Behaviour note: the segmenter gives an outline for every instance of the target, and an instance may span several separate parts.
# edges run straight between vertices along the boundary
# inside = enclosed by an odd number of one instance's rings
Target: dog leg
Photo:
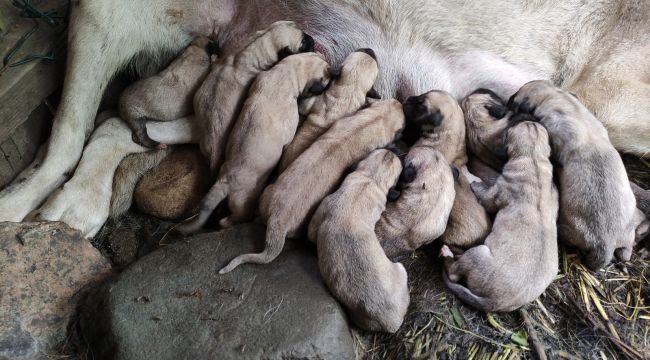
[[[148,137],[157,143],[169,145],[178,144],[195,144],[199,142],[200,136],[200,130],[196,123],[194,116],[189,116],[166,122],[152,121],[148,121],[145,126]]]
[[[189,42],[189,36],[183,33],[180,25],[164,24],[166,18],[164,7],[152,0],[122,1],[111,2],[95,1],[72,1],[68,42],[68,59],[62,99],[54,123],[46,155],[41,165],[26,178],[21,177],[0,193],[0,221],[20,221],[43,201],[49,194],[66,180],[68,172],[72,171],[81,155],[85,138],[91,131],[97,108],[105,87],[115,72],[138,53],[147,52],[152,54],[164,49],[179,49]]]
[[[91,237],[95,235],[107,219],[109,215],[113,178],[116,169],[124,157],[131,153],[147,151],[149,149],[133,143],[131,136],[131,132],[127,125],[118,118],[112,118],[101,125],[92,135],[73,177],[60,189],[53,193],[42,207],[34,215],[35,220],[62,221],[70,226],[79,230],[87,237]]]

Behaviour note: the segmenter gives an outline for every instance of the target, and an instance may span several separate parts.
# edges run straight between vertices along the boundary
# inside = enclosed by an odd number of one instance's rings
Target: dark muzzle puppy
[[[331,292],[348,310],[354,322],[364,330],[396,332],[402,323],[409,303],[409,292],[407,282],[407,274],[402,264],[391,262],[384,252],[373,230],[382,212],[385,208],[386,198],[390,188],[395,185],[401,170],[401,165],[397,156],[388,150],[381,149],[373,152],[357,166],[356,170],[347,176],[338,190],[324,199],[318,208],[309,226],[309,238],[317,242],[319,266],[324,280]]]
[[[443,247],[443,254],[446,258],[443,277],[448,287],[465,302],[478,309],[486,312],[514,310],[538,297],[553,280],[558,270],[557,237],[556,221],[558,212],[558,194],[553,183],[553,169],[549,159],[550,147],[546,130],[538,123],[524,122],[508,130],[506,143],[509,160],[504,166],[502,174],[491,188],[482,183],[473,183],[472,188],[480,201],[488,210],[497,212],[492,229],[484,244],[472,248],[455,258],[448,248]]]

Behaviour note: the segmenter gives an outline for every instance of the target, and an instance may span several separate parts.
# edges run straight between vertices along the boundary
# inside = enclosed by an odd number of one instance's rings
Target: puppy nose
[[[373,49],[367,48],[360,48],[362,49],[358,49],[357,52],[362,52],[367,54],[373,58],[375,60],[377,60],[376,54]]]
[[[314,47],[315,43],[313,37],[303,32],[303,36],[301,44],[299,51],[302,52],[310,52],[314,50]]]

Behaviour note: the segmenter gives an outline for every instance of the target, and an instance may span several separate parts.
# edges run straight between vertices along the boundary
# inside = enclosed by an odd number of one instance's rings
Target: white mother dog
[[[586,2],[576,0],[464,2],[437,0],[406,0],[398,2],[383,0],[240,0],[118,0],[112,1],[72,0],[69,32],[67,70],[62,97],[45,157],[39,166],[31,166],[0,194],[0,220],[20,221],[65,182],[80,158],[104,89],[114,74],[137,55],[152,54],[152,60],[164,64],[168,59],[163,55],[178,52],[195,36],[204,35],[215,39],[225,54],[232,52],[253,32],[281,19],[294,21],[315,39],[317,49],[336,65],[354,49],[371,46],[382,64],[375,89],[384,97],[396,96],[401,99],[432,89],[446,90],[458,99],[478,88],[490,88],[503,98],[507,98],[526,82],[535,79],[547,79],[574,92],[606,126],[617,149],[642,155],[650,153],[650,65],[650,44],[647,40],[650,27],[650,2],[609,0]],[[92,212],[94,203],[76,203]]]

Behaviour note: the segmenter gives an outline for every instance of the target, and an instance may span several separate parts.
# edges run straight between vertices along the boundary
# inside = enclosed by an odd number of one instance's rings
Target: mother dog
[[[574,92],[607,127],[612,141],[619,150],[644,155],[650,152],[650,44],[647,40],[650,27],[650,3],[642,0],[619,1],[615,0],[498,0],[493,2],[432,0],[173,0],[73,0],[69,31],[67,69],[62,98],[55,120],[46,155],[27,168],[11,185],[0,192],[0,220],[20,221],[55,189],[63,184],[81,156],[85,140],[90,133],[101,96],[113,75],[134,59],[137,67],[163,64],[197,35],[213,37],[226,54],[237,48],[252,32],[280,19],[295,21],[316,40],[317,49],[336,65],[355,48],[374,48],[381,65],[376,87],[381,96],[401,99],[433,89],[446,90],[459,99],[477,88],[489,88],[506,99],[526,82],[535,79],[547,79]],[[93,208],[92,201],[70,206]]]

